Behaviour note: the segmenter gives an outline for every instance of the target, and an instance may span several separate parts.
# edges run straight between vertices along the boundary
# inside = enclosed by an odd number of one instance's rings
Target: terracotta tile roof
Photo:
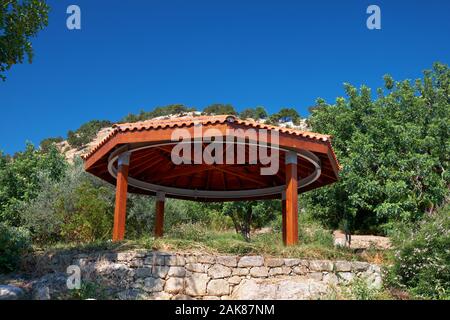
[[[213,124],[222,124],[226,122],[231,122],[254,128],[260,129],[275,130],[281,133],[291,134],[302,137],[325,142],[329,144],[331,151],[331,136],[323,134],[275,126],[257,122],[252,120],[244,120],[232,115],[218,115],[216,116],[192,116],[175,118],[161,119],[154,119],[130,123],[124,123],[114,124],[111,133],[107,136],[96,146],[87,153],[83,158],[86,159],[93,155],[98,149],[119,132],[136,131],[140,131],[153,129],[157,129],[181,127],[187,127],[192,125],[195,123],[201,123],[202,125]],[[334,157],[337,162],[334,152],[332,152]]]

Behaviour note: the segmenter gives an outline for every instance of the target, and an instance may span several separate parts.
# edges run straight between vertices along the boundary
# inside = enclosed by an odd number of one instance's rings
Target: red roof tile
[[[231,122],[250,127],[260,129],[275,130],[281,133],[290,134],[313,140],[327,142],[332,150],[333,156],[337,163],[338,163],[331,146],[331,136],[312,132],[280,127],[257,122],[252,120],[244,120],[232,115],[218,115],[216,116],[192,116],[175,118],[161,119],[154,119],[130,123],[124,123],[114,124],[112,132],[106,137],[96,146],[85,155],[82,157],[85,159],[89,158],[93,154],[103,145],[115,135],[120,132],[149,130],[179,127],[185,127],[200,123],[203,125],[212,124],[222,124],[226,122]]]

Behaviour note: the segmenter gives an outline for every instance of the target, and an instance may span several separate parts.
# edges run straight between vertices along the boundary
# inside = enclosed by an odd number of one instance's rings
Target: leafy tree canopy
[[[251,118],[254,119],[263,119],[267,118],[268,115],[264,107],[259,106],[255,108],[247,108],[243,110],[243,111],[239,113],[239,117],[243,119]]]
[[[0,79],[6,80],[4,73],[11,68],[14,64],[23,63],[26,54],[27,58],[30,64],[33,58],[33,50],[30,38],[36,36],[36,34],[48,24],[48,16],[49,8],[45,1],[39,0],[0,0]]]
[[[335,227],[343,220],[350,223],[353,230],[360,230],[382,232],[390,229],[395,222],[417,221],[427,212],[433,212],[437,206],[441,205],[449,194],[450,177],[449,168],[450,140],[450,71],[447,65],[435,63],[432,70],[426,71],[422,80],[396,82],[389,75],[385,76],[385,90],[377,89],[377,99],[373,100],[371,90],[365,86],[358,89],[348,84],[344,87],[348,98],[339,97],[333,106],[320,99],[310,118],[310,122],[313,131],[334,135],[333,144],[342,168],[339,181],[328,188],[323,188],[307,194],[316,216]]]
[[[64,158],[55,147],[51,147],[49,151],[45,153],[35,149],[32,144],[27,144],[26,150],[15,154],[13,158],[0,157],[0,220],[16,226],[20,226],[20,220],[17,209],[20,204],[36,197],[42,189],[39,183],[40,176],[44,174],[48,174],[52,180],[59,180],[64,174],[67,164]]]
[[[227,114],[232,115],[237,115],[237,113],[233,106],[230,104],[214,104],[207,106],[203,111],[204,114],[213,115],[223,115]]]
[[[298,112],[293,108],[281,108],[279,112],[271,115],[268,120],[268,123],[277,124],[280,122],[287,122],[291,121],[295,124],[298,124],[301,118]]]

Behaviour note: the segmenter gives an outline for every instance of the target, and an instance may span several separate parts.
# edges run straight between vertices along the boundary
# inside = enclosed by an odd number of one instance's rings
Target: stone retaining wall
[[[105,252],[87,255],[78,253],[70,262],[80,266],[83,281],[92,281],[108,288],[118,299],[316,299],[326,296],[330,289],[345,285],[357,278],[364,279],[370,287],[381,287],[381,271],[379,266],[363,262],[271,258],[259,256],[247,256],[213,255],[186,253],[168,253],[157,251],[129,251],[125,252]]]

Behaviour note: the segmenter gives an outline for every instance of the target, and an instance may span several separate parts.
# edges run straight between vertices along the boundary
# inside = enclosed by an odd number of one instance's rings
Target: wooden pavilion
[[[113,242],[124,239],[125,231],[127,192],[156,196],[155,238],[163,236],[164,202],[166,197],[198,201],[232,201],[262,199],[280,199],[282,203],[282,220],[283,240],[286,245],[292,245],[298,243],[298,193],[303,192],[333,183],[338,179],[339,164],[333,151],[330,136],[321,134],[273,126],[228,115],[208,116],[186,117],[117,124],[113,126],[113,131],[88,153],[84,158],[86,171],[116,186],[116,195],[113,234]],[[203,153],[209,147],[206,141],[220,143],[218,136],[222,138],[223,144],[222,152],[227,154],[227,161],[210,163],[191,161],[191,157],[195,158],[195,153]],[[268,167],[267,161],[251,161],[252,146],[263,146],[278,163],[278,170],[272,175],[262,175],[261,170]],[[180,129],[191,138],[182,142],[192,146],[193,154],[179,153],[184,162],[177,164],[173,160],[174,148],[181,143],[179,139],[173,136]],[[245,155],[245,161],[236,159],[240,149]],[[230,132],[234,133],[230,140]]]

